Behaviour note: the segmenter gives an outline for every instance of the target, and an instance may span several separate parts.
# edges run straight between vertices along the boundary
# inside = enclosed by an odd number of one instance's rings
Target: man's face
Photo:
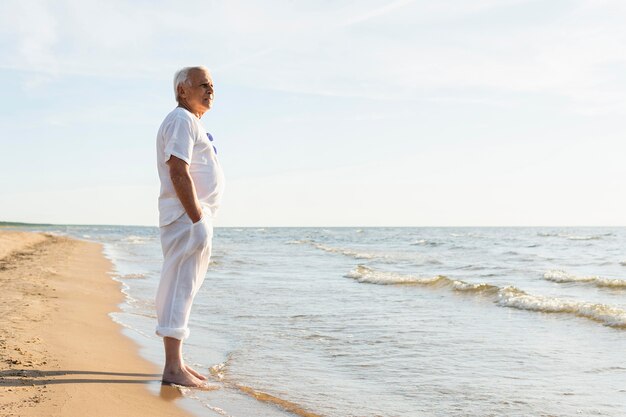
[[[211,108],[213,100],[213,82],[211,76],[207,72],[200,70],[191,70],[189,74],[189,80],[191,85],[182,84],[182,91],[180,95],[181,99],[185,102],[188,107],[193,113],[201,115]]]

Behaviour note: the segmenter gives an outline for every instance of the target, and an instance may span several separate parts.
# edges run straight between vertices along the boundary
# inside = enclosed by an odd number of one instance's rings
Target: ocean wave
[[[579,240],[583,241],[590,240],[599,240],[605,237],[614,235],[612,233],[608,233],[592,235],[580,235],[563,233],[543,232],[538,232],[537,235],[541,237],[557,237],[564,238],[568,240]]]
[[[499,287],[484,283],[468,283],[463,281],[451,279],[442,275],[427,277],[403,274],[392,272],[376,270],[363,265],[359,265],[353,270],[346,274],[345,277],[354,279],[359,282],[366,283],[384,285],[416,285],[427,286],[448,287],[454,291],[465,292],[496,292]]]
[[[412,253],[404,253],[368,252],[355,250],[347,248],[335,247],[321,244],[311,240],[304,240],[302,241],[290,241],[290,244],[308,244],[320,250],[330,253],[339,254],[359,260],[374,260],[381,261],[385,263],[395,263],[398,261],[405,261],[412,262],[419,261],[424,264],[438,265],[443,263],[436,258]]]
[[[486,236],[476,232],[472,232],[462,233],[451,232],[449,235],[449,236],[454,237],[465,237],[478,238],[482,238]]]
[[[626,310],[619,308],[603,304],[590,303],[551,297],[535,296],[527,293],[514,287],[508,287],[499,290],[497,304],[501,306],[523,310],[548,313],[563,313],[585,318],[598,322],[610,327],[621,328],[626,328]]]
[[[212,377],[216,378],[219,382],[230,388],[235,388],[255,399],[260,402],[270,404],[278,407],[297,416],[304,417],[322,417],[321,415],[308,410],[296,403],[270,394],[232,380],[229,377],[228,373],[229,364],[232,358],[230,353],[225,361],[214,366],[210,367],[209,371]]]
[[[427,277],[420,277],[412,275],[399,274],[394,272],[378,271],[363,265],[360,265],[344,276],[347,278],[351,278],[361,282],[376,284],[389,285],[412,284],[430,285],[445,277],[441,276]]]
[[[277,406],[295,415],[303,417],[322,417],[321,415],[307,410],[298,404],[279,397],[275,396],[269,394],[241,384],[236,384],[237,388],[244,393],[259,401]]]
[[[344,276],[359,281],[357,282],[384,285],[408,285],[444,288],[463,293],[492,296],[494,301],[498,306],[530,311],[548,313],[561,313],[589,319],[611,327],[620,328],[626,328],[626,310],[603,304],[590,303],[553,297],[536,296],[525,292],[513,286],[501,287],[486,283],[471,283],[442,276],[422,277],[414,275],[372,269],[362,265],[361,264]]]
[[[484,266],[478,265],[469,264],[461,267],[456,268],[456,269],[461,270],[478,271],[488,269]]]
[[[219,380],[222,381],[224,380],[225,374],[228,364],[229,357],[227,360],[221,363],[211,366],[209,370],[210,374]]]
[[[429,246],[433,247],[441,245],[441,242],[429,241],[425,239],[419,239],[421,240],[414,241],[410,243],[410,245],[415,246]]]
[[[302,239],[304,240],[290,240],[284,243],[290,245],[295,245],[311,243],[311,241],[306,239]]]
[[[575,235],[571,236],[567,236],[565,237],[569,240],[597,240],[602,239],[602,236],[595,235],[593,236],[580,236]]]
[[[587,283],[592,284],[598,287],[621,288],[626,288],[626,280],[604,278],[596,276],[576,276],[561,270],[552,270],[544,273],[543,278],[549,281],[560,283]]]
[[[318,249],[331,253],[336,253],[352,257],[356,259],[372,259],[378,256],[372,253],[360,252],[343,248],[336,248],[313,242],[310,243]]]
[[[155,238],[153,237],[131,235],[122,239],[122,242],[125,242],[133,244],[140,244],[151,241],[155,240]]]
[[[140,279],[145,278],[145,274],[141,273],[130,273],[132,274],[128,274],[120,275],[119,278],[122,279]]]

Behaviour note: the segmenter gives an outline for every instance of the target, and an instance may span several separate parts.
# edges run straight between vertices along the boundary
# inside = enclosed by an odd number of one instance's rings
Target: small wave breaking
[[[471,294],[492,296],[495,303],[500,306],[522,310],[546,313],[557,313],[568,314],[589,319],[610,327],[619,328],[626,328],[626,310],[604,304],[590,303],[553,297],[540,296],[529,294],[524,291],[513,286],[501,287],[486,283],[471,283],[442,276],[424,277],[393,272],[376,270],[362,265],[360,265],[344,276],[358,281],[358,282],[383,285],[407,285],[446,288],[456,292]]]
[[[124,237],[122,240],[122,242],[133,244],[143,244],[147,242],[153,241],[155,238],[150,236],[144,236],[131,235]]]
[[[333,247],[321,244],[309,239],[304,239],[302,240],[291,240],[286,242],[286,244],[307,244],[312,246],[318,249],[326,252],[340,254],[358,259],[367,259],[382,258],[386,258],[389,256],[382,254],[377,254],[365,252],[357,251],[345,248],[341,248]]]
[[[578,235],[563,233],[540,232],[536,234],[540,237],[555,237],[564,238],[568,240],[580,241],[595,240],[599,240],[605,237],[612,236],[614,233],[608,233],[592,235]]]
[[[131,273],[129,274],[119,275],[119,278],[122,279],[141,279],[145,278],[145,274],[141,273]]]
[[[336,253],[355,258],[356,259],[372,259],[378,257],[375,254],[363,252],[356,251],[344,248],[340,248],[332,247],[321,244],[314,242],[310,242],[310,244],[318,249],[331,253]]]
[[[383,285],[408,285],[442,287],[447,287],[455,291],[464,292],[483,292],[496,294],[499,287],[484,283],[474,284],[452,279],[442,275],[428,277],[424,277],[377,270],[359,264],[354,270],[345,275],[345,277],[354,279],[359,282]]]
[[[295,415],[303,417],[322,417],[321,415],[307,410],[295,403],[269,394],[252,388],[248,386],[237,384],[237,388],[246,394],[261,402],[275,405]]]
[[[594,285],[598,287],[619,288],[626,288],[626,280],[605,278],[594,276],[576,276],[561,270],[552,270],[544,273],[543,278],[549,281],[560,283],[585,283]]]
[[[410,243],[410,245],[415,246],[427,246],[434,247],[439,246],[442,244],[440,242],[432,241],[424,239],[420,239]]]
[[[296,245],[309,243],[309,241],[307,240],[288,240],[290,241],[286,241],[285,244],[292,245]]]
[[[302,406],[294,402],[270,394],[236,382],[230,381],[226,374],[231,357],[230,354],[225,362],[215,365],[210,368],[211,375],[227,386],[236,388],[246,394],[260,402],[273,405],[285,410],[297,416],[304,417],[322,417],[321,415],[307,410]]]
[[[567,236],[565,237],[569,240],[583,240],[581,241],[590,240],[597,240],[602,239],[602,236],[581,236],[573,235],[571,236]]]
[[[610,327],[626,329],[626,310],[603,304],[590,303],[551,297],[535,296],[527,293],[514,287],[508,287],[499,290],[497,304],[502,306],[524,310],[548,313],[563,313],[585,318],[598,322]]]
[[[359,260],[375,260],[387,263],[394,263],[398,261],[409,261],[413,262],[418,261],[425,264],[441,264],[441,261],[431,256],[425,256],[411,253],[395,252],[397,253],[389,252],[368,252],[346,248],[329,246],[310,240],[292,240],[285,243],[288,244],[307,244],[317,249],[330,253],[339,254]]]

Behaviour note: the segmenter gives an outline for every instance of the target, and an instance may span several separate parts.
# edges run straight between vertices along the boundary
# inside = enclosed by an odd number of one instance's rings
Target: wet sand
[[[119,283],[111,279],[111,264],[103,255],[99,244],[44,234],[0,230],[0,284],[2,291],[0,307],[0,407],[3,416],[81,416],[191,416],[176,405],[176,399],[181,397],[176,388],[160,386],[160,369],[139,356],[137,345],[122,334],[120,326],[111,320],[109,313],[117,310],[123,299]]]

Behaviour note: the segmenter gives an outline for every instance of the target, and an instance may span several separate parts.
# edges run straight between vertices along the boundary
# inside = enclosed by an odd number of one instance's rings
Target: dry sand
[[[101,245],[51,235],[8,231],[0,231],[0,284],[2,291],[0,308],[0,416],[34,416],[90,417],[107,416],[190,416],[175,405],[175,399],[181,397],[176,388],[160,386],[160,370],[139,356],[137,345],[121,333],[121,328],[108,316],[123,299],[119,284],[110,278],[111,264],[103,255]],[[152,394],[147,384],[154,384],[160,396]]]

